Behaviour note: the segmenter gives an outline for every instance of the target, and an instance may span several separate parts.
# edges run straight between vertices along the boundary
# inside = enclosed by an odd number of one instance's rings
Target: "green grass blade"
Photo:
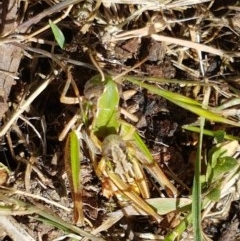
[[[70,134],[70,152],[71,166],[72,176],[73,186],[74,192],[79,192],[80,188],[80,148],[79,141],[77,135],[75,131],[72,131]]]
[[[192,212],[193,216],[192,217],[193,226],[194,238],[195,241],[200,241],[202,240],[201,233],[201,183],[200,179],[201,171],[201,156],[203,137],[203,129],[205,121],[205,118],[201,117],[200,120],[200,130],[199,143],[197,151],[197,155],[195,167],[195,172],[193,186],[192,199]]]
[[[194,177],[193,183],[192,200],[192,220],[193,226],[194,240],[197,241],[202,241],[202,231],[201,220],[202,220],[201,216],[202,204],[202,196],[201,175],[201,168],[202,152],[203,136],[203,132],[205,124],[205,118],[204,116],[200,116],[200,131],[198,145],[196,159]],[[206,88],[204,93],[205,93],[203,101],[203,106],[208,106],[211,90],[210,86]]]
[[[176,101],[193,105],[200,106],[202,104],[195,100],[177,93],[174,93],[170,91],[168,91],[161,89],[158,88],[154,85],[144,83],[132,78],[128,78],[129,81],[140,86],[149,90],[149,91],[162,97],[165,98],[170,101]]]
[[[158,77],[146,76],[134,76],[128,75],[124,77],[126,78],[124,79],[131,81],[131,79],[133,79],[139,81],[147,81],[157,83],[161,85],[172,84],[183,86],[213,86],[217,85],[213,83],[208,83],[196,81],[189,79],[188,80],[170,79]]]
[[[100,241],[98,240],[105,241],[104,239],[95,236],[74,225],[68,223],[64,221],[59,217],[54,214],[51,213],[46,210],[42,210],[36,207],[32,207],[31,209],[33,210],[39,215],[50,221],[51,221],[52,225],[57,227],[61,227],[61,229],[65,230],[67,229],[82,236],[94,241]]]
[[[164,241],[173,241],[177,240],[177,238],[181,236],[181,235],[187,228],[191,222],[192,220],[192,213],[190,212],[173,231],[168,234],[164,239]]]
[[[223,139],[230,140],[236,140],[240,141],[240,138],[238,137],[226,134],[224,131],[220,130],[215,131],[211,130],[204,129],[203,132],[203,134],[208,136],[215,137],[218,139],[219,136],[223,136]],[[183,128],[183,129],[194,132],[199,133],[200,133],[200,128],[196,126],[186,125],[185,125],[181,127]]]
[[[235,126],[240,127],[240,123],[233,121],[223,117],[222,116],[207,109],[202,108],[200,103],[195,100],[192,99],[184,96],[183,95],[160,89],[159,89],[155,87],[157,86],[144,83],[137,80],[136,79],[128,78],[129,81],[142,87],[147,89],[151,92],[158,95],[183,108],[195,114],[203,117],[211,121],[223,123]]]
[[[79,140],[76,131],[72,131],[69,135],[67,141],[65,149],[65,167],[68,177],[70,185],[73,200],[74,204],[74,220],[77,224],[82,225],[83,225],[84,219],[82,207],[82,189],[80,175],[80,166],[81,162],[80,147]]]
[[[54,37],[56,41],[60,47],[61,48],[63,49],[64,47],[65,42],[65,38],[62,32],[55,23],[54,23],[50,20],[49,19],[49,24],[52,30]]]
[[[220,115],[209,110],[202,108],[202,107],[189,104],[187,104],[183,102],[172,100],[168,100],[183,108],[199,116],[201,116],[211,121],[228,124],[234,126],[240,127],[240,123],[233,121],[223,117]]]
[[[10,189],[6,189],[4,195],[0,195],[0,201],[4,200],[1,205],[0,203],[0,209],[4,208],[5,209],[6,209],[6,205],[4,202],[8,201],[9,205],[8,212],[4,212],[4,213],[0,215],[15,215],[14,212],[13,207],[18,207],[17,213],[16,215],[38,214],[40,217],[32,216],[33,220],[34,218],[42,221],[43,222],[47,222],[55,227],[60,228],[65,231],[72,233],[70,232],[83,236],[81,237],[86,237],[90,240],[95,241],[105,241],[105,239],[96,236],[83,230],[75,225],[72,224],[65,221],[55,213],[41,204],[42,205],[40,205],[35,202],[35,204],[33,205],[24,202],[15,198],[10,197],[14,191]]]

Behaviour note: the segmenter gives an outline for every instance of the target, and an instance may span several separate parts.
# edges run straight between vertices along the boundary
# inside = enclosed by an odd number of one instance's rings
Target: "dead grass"
[[[181,230],[182,221],[188,217],[189,210],[179,209],[164,210],[160,224],[155,222],[144,213],[140,217],[131,204],[124,209],[116,198],[106,199],[102,194],[102,186],[94,171],[91,153],[98,152],[88,139],[86,132],[82,132],[82,139],[86,141],[82,163],[83,177],[83,209],[85,217],[85,225],[79,229],[73,220],[71,190],[66,176],[63,159],[64,153],[64,139],[70,129],[79,127],[75,124],[82,107],[80,103],[87,98],[84,88],[85,84],[90,78],[99,73],[103,80],[108,73],[121,85],[120,93],[133,90],[133,94],[121,100],[121,117],[136,127],[155,159],[179,192],[179,201],[189,206],[198,138],[198,133],[184,131],[181,126],[199,123],[196,116],[145,90],[124,80],[124,76],[129,75],[155,84],[157,88],[163,89],[189,97],[200,102],[204,100],[209,89],[209,107],[218,109],[220,114],[235,122],[239,122],[239,36],[240,32],[239,17],[240,8],[237,1],[183,0],[150,1],[118,0],[87,1],[67,0],[62,2],[50,0],[34,1],[20,1],[18,17],[12,28],[0,37],[0,45],[20,47],[24,55],[17,73],[12,74],[19,77],[9,96],[2,96],[4,88],[0,86],[0,92],[4,105],[8,104],[8,110],[2,117],[0,132],[1,141],[0,194],[0,240],[17,240],[19,229],[24,234],[20,240],[69,240],[74,238],[81,240],[169,240],[174,229],[180,234],[179,240],[194,240],[190,223]],[[210,202],[203,211],[202,227],[204,240],[239,240],[239,176],[237,170],[232,179],[226,179],[227,173],[219,182],[229,181],[229,186],[224,183],[222,196],[218,201]],[[203,161],[219,136],[212,137],[207,131],[222,131],[234,140],[239,134],[239,128],[208,121],[206,125],[206,131],[202,151]],[[169,195],[146,173],[151,193],[151,198],[160,198],[163,206]],[[59,27],[65,36],[66,41],[64,49],[59,48],[55,41],[49,25],[49,18]],[[68,78],[70,88],[63,88]],[[62,92],[68,96],[64,100]],[[206,167],[203,162],[202,173]],[[91,98],[94,93],[88,92]],[[70,122],[69,128],[64,128]]]

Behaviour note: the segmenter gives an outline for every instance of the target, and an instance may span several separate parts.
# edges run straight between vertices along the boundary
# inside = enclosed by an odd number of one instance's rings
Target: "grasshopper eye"
[[[114,159],[113,158],[113,154],[111,148],[103,148],[102,155],[106,158],[110,160]]]
[[[119,144],[119,146],[124,153],[126,153],[127,149],[126,151],[127,148],[126,145],[122,140]]]
[[[84,96],[89,100],[93,102],[97,102],[97,100],[102,93],[104,89],[104,84],[102,82],[98,81],[95,79],[90,79],[90,80],[86,82],[84,89]]]

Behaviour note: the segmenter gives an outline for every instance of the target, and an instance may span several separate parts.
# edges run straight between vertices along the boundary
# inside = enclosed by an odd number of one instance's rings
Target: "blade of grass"
[[[192,220],[193,226],[194,240],[197,241],[201,241],[202,239],[201,215],[202,205],[201,200],[202,202],[202,197],[201,182],[200,178],[201,174],[201,169],[202,151],[203,137],[203,133],[205,122],[205,118],[204,116],[200,116],[200,130],[198,146],[196,160],[194,176],[193,184],[192,199]],[[204,93],[205,93],[202,105],[206,108],[208,105],[211,91],[211,87],[207,87],[204,89]]]
[[[202,106],[200,105],[202,104],[195,100],[177,93],[175,93],[158,88],[155,85],[151,84],[147,84],[134,78],[130,77],[126,77],[124,78],[131,82],[149,90],[151,92],[158,95],[163,97],[170,101],[175,101],[173,100],[183,103],[191,104],[197,106]]]
[[[146,76],[133,76],[129,75],[124,77],[127,81],[129,78],[132,79],[143,81],[147,81],[157,83],[161,85],[172,84],[180,85],[181,86],[216,86],[216,84],[212,83],[207,83],[191,80],[181,80],[181,81],[178,79],[170,79],[158,77]]]
[[[185,125],[181,127],[183,128],[183,129],[194,132],[199,133],[200,133],[200,128],[196,126],[186,125]],[[215,137],[219,135],[221,133],[217,133],[220,131],[216,131],[204,129],[203,132],[203,134],[208,136]],[[223,138],[227,140],[236,140],[240,141],[240,138],[236,136],[229,135],[224,132],[223,134]]]
[[[197,153],[197,157],[195,167],[195,172],[193,185],[192,198],[192,215],[193,213],[192,220],[193,224],[194,240],[196,241],[200,241],[202,240],[201,235],[201,183],[200,179],[201,171],[201,154],[203,138],[203,130],[205,122],[205,118],[204,117],[200,117],[200,132],[198,146]]]
[[[187,228],[191,222],[192,218],[192,212],[190,212],[181,222],[175,229],[164,238],[164,241],[173,241],[177,240],[177,237],[181,237],[180,236]]]
[[[33,205],[30,209],[35,211],[35,213],[36,213],[48,220],[50,220],[54,225],[54,223],[59,227],[61,226],[64,230],[67,229],[84,237],[88,237],[90,240],[99,241],[99,240],[104,241],[104,239],[95,236],[87,232],[82,229],[81,229],[74,225],[68,223],[64,221],[59,217],[49,212],[42,210],[38,207],[33,207]]]
[[[203,117],[211,121],[223,123],[235,126],[240,127],[240,123],[233,121],[223,117],[220,115],[202,107],[201,108],[201,103],[197,102],[197,101],[179,94],[164,90],[158,88],[154,85],[144,83],[132,78],[128,77],[126,77],[127,80],[144,88],[155,94],[156,94],[183,108],[195,114]]]
[[[80,176],[80,162],[81,164],[80,147],[78,137],[75,131],[72,131],[69,135],[67,141],[65,151],[65,166],[69,181],[72,195],[74,204],[74,221],[78,224],[83,225],[84,221],[84,219],[82,207],[82,190]]]
[[[59,27],[50,20],[49,19],[49,24],[51,28],[54,35],[54,37],[61,49],[65,48],[64,47],[65,42],[65,38],[62,32]]]
[[[34,213],[38,215],[46,220],[49,220],[46,222],[53,224],[53,226],[58,227],[69,232],[72,232],[79,235],[83,237],[87,237],[89,239],[87,240],[98,241],[105,241],[105,239],[96,236],[92,234],[87,232],[80,228],[72,224],[65,221],[60,217],[47,208],[42,205],[38,204],[35,202],[34,206],[28,203],[26,203],[15,198],[9,197],[6,195],[8,192],[8,195],[12,195],[12,194],[11,190],[7,190],[5,195],[3,196],[0,195],[0,201],[4,200],[4,202],[0,205],[0,209],[5,208],[5,200],[8,201],[9,205],[8,212],[7,209],[4,215],[23,215],[32,214]],[[13,206],[16,210],[18,214],[14,214]]]

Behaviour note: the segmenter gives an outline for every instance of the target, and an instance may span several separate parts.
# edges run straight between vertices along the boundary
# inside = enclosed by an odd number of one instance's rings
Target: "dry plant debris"
[[[156,94],[151,88],[191,98],[194,103],[208,102],[205,108],[216,113],[219,118],[226,118],[227,122],[208,120],[205,124],[202,154],[202,240],[239,240],[239,187],[239,94],[239,62],[240,8],[238,0],[188,0],[149,0],[144,2],[131,0],[45,0],[3,1],[0,5],[1,10],[0,65],[0,142],[0,240],[7,240],[173,240],[200,240],[193,236],[190,214],[191,210],[193,181],[199,137],[199,120],[198,115],[180,107],[181,99],[172,101]],[[72,158],[68,136],[72,129],[79,139],[78,150],[81,175],[72,168],[73,164],[65,165],[64,161]],[[65,38],[64,48],[59,47],[49,24],[49,20],[59,28]],[[106,120],[100,115],[107,112],[105,107],[114,102],[117,97],[112,117]],[[104,101],[108,88],[115,94]],[[119,140],[110,145],[109,136]],[[80,178],[79,185],[74,181]],[[114,88],[107,87],[110,82]]]

